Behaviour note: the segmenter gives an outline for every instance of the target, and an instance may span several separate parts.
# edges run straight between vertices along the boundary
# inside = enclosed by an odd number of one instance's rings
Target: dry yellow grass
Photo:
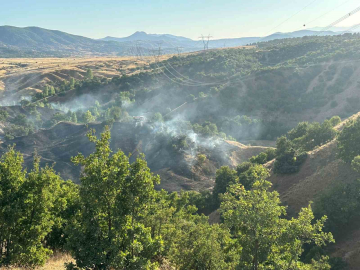
[[[111,78],[117,75],[125,74],[130,75],[140,72],[139,68],[144,67],[152,63],[157,59],[150,56],[139,59],[132,57],[102,57],[80,58],[0,58],[0,98],[4,98],[12,96],[16,99],[22,96],[30,95],[41,91],[45,85],[51,82],[55,83],[64,80],[69,81],[71,77],[79,80],[83,79],[88,68],[93,71],[94,76],[102,78]],[[165,60],[173,55],[164,55],[159,60]]]
[[[57,253],[53,255],[43,267],[39,267],[35,269],[40,270],[65,270],[65,263],[67,263],[74,262],[74,261],[70,255],[61,253]],[[5,267],[1,268],[0,269],[1,270],[22,270],[26,268],[13,267],[9,267],[3,268]]]
[[[125,68],[132,68],[145,65],[154,62],[155,58],[151,56],[146,57],[142,57],[142,59],[138,59],[129,55],[128,57],[102,57],[80,58],[0,58],[0,78],[6,76],[15,74],[18,75],[31,72],[38,71],[48,72],[59,69],[70,69],[78,67],[101,67],[102,71],[113,68],[115,65],[120,63]],[[163,55],[160,60],[166,60],[173,55]]]

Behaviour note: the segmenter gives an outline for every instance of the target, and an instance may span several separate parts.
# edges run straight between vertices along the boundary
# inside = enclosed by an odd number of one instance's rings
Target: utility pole
[[[213,37],[209,34],[208,36],[204,36],[202,35],[198,38],[201,39],[202,39],[204,47],[204,51],[208,50],[208,47],[210,39],[211,38]]]

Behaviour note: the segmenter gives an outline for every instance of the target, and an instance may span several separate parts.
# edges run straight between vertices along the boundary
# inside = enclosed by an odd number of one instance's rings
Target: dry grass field
[[[69,263],[74,261],[71,257],[70,255],[59,253],[55,254],[54,254],[44,266],[36,268],[36,270],[65,270],[65,263]],[[25,268],[12,267],[8,267],[10,268],[0,268],[0,270],[22,270]]]
[[[0,58],[0,98],[4,99],[13,95],[15,98],[32,94],[41,91],[45,84],[59,82],[73,78],[80,80],[84,78],[87,69],[92,69],[94,76],[102,78],[110,78],[117,75],[125,74],[129,75],[137,73],[143,68],[157,60],[153,56],[139,58],[133,57],[103,57],[81,58]],[[166,60],[173,55],[163,55],[160,60]]]

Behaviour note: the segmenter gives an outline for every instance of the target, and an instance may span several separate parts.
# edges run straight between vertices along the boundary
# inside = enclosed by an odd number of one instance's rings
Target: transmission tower
[[[184,47],[176,47],[176,49],[179,57],[181,55],[183,48]]]
[[[138,60],[141,60],[142,58],[142,53],[141,48],[140,41],[136,41],[136,55]]]
[[[162,54],[162,43],[161,41],[156,43],[157,45],[156,53],[157,57],[157,60],[159,63],[160,57]]]
[[[209,36],[204,36],[202,35],[198,38],[201,39],[203,41],[204,49],[204,51],[208,50],[208,47],[210,39],[211,38],[213,37],[209,35],[211,34],[207,35]]]

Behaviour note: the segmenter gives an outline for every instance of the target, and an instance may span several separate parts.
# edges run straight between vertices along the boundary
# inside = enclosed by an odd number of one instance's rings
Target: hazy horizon
[[[126,37],[137,31],[143,31],[150,34],[169,34],[186,37],[196,40],[202,34],[211,34],[213,39],[266,36],[276,32],[289,32],[320,27],[325,27],[358,7],[358,1],[352,0],[343,1],[337,0],[327,0],[289,1],[281,0],[277,1],[263,0],[254,2],[236,1],[229,1],[225,2],[215,1],[206,2],[202,0],[190,2],[162,1],[124,1],[120,3],[113,0],[108,0],[101,3],[94,1],[72,1],[66,0],[58,3],[42,0],[31,1],[27,0],[23,1],[20,7],[18,3],[2,0],[0,13],[1,25],[9,25],[19,27],[35,26],[43,28],[56,30],[97,39],[108,36],[117,37]],[[360,13],[356,13],[335,26],[342,27],[348,27],[360,23]]]

